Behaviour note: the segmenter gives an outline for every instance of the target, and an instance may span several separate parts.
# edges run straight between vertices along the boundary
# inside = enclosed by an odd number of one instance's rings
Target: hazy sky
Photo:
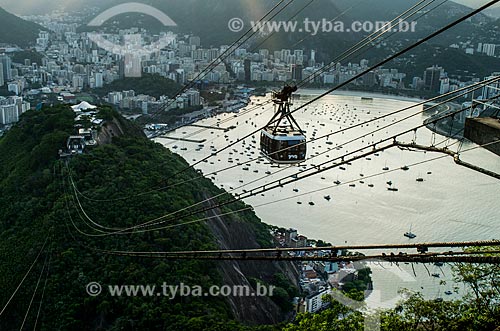
[[[472,7],[478,7],[486,3],[488,1],[484,0],[455,0],[453,1],[459,3]],[[500,7],[499,3],[498,5],[494,5],[494,7]]]
[[[30,14],[51,11],[57,8],[61,9],[74,7],[76,3],[79,5],[83,3],[101,3],[107,0],[35,0],[0,0],[0,6],[16,14]],[[456,2],[473,7],[477,7],[487,2],[487,0],[453,0]],[[494,6],[496,7],[500,7],[500,3]],[[126,3],[126,0],[122,1]],[[133,1],[135,0],[128,0]]]

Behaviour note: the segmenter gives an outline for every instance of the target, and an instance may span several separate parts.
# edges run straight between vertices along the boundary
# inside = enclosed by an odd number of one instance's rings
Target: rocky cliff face
[[[251,279],[258,279],[270,284],[275,274],[283,274],[294,285],[298,287],[299,270],[295,264],[287,262],[249,261],[222,261],[217,263],[224,285],[243,285],[251,287]],[[242,220],[236,216],[228,216],[218,217],[222,213],[218,208],[207,212],[207,217],[214,217],[207,224],[213,235],[220,249],[244,249],[261,248],[257,236],[256,230],[251,223],[246,220]],[[232,312],[236,319],[243,323],[252,325],[267,324],[275,324],[286,320],[291,316],[291,312],[285,312],[268,296],[259,297],[255,296],[228,296],[227,300]],[[115,117],[103,123],[97,139],[99,144],[110,144],[114,137],[125,136],[139,136],[143,135],[137,127],[119,117]],[[200,197],[204,200],[210,197],[210,193],[205,193]]]
[[[140,129],[138,126],[132,124],[121,117],[112,117],[114,119],[103,122],[102,126],[97,138],[97,142],[100,144],[108,144],[112,142],[113,137],[119,136],[138,137],[145,137],[144,133]]]
[[[239,208],[238,204],[224,207],[225,216],[206,223],[183,223],[181,218],[164,220],[180,226],[152,229],[148,232],[119,235],[102,229],[129,229],[149,220],[176,213],[181,209],[222,192],[207,179],[190,180],[198,175],[184,160],[143,137],[140,129],[103,106],[99,115],[108,123],[102,127],[98,145],[82,154],[60,160],[57,152],[75,131],[74,113],[66,104],[25,113],[21,121],[0,139],[0,303],[10,301],[11,290],[19,284],[19,274],[26,273],[28,261],[34,268],[0,320],[0,330],[11,330],[20,326],[41,277],[45,293],[39,326],[44,330],[211,330],[231,331],[252,329],[245,325],[270,324],[285,320],[289,306],[288,297],[296,294],[282,274],[293,280],[296,272],[293,265],[268,262],[208,262],[204,260],[170,260],[118,255],[111,253],[152,251],[164,252],[243,248],[268,247],[271,239],[267,228],[252,212],[238,213],[227,216],[227,212]],[[254,285],[259,281],[279,285],[280,297],[211,297],[188,295],[165,296],[163,290],[153,295],[138,292],[115,296],[107,292],[108,286],[157,286],[162,284],[210,287],[226,285]],[[165,178],[175,175],[180,184],[146,194],[139,193],[165,185]],[[93,296],[85,290],[89,282],[98,281],[104,290],[100,296]],[[36,316],[31,313],[26,325],[33,325]],[[207,216],[220,215],[221,210],[214,210]],[[96,248],[110,251],[96,252]]]
[[[248,261],[223,261],[218,263],[221,272],[223,276],[223,283],[229,285],[250,285],[249,278],[257,278],[266,282],[270,282],[274,275],[278,273],[284,274],[294,285],[298,287],[299,270],[295,263],[287,262]],[[220,210],[215,209],[207,213],[207,217],[215,217],[208,224],[217,241],[218,245],[220,249],[244,249],[261,248],[257,242],[255,232],[249,223],[229,217],[216,217],[220,214]],[[250,324],[273,324],[281,322],[287,319],[291,314],[287,312],[283,312],[269,297],[245,297],[229,296],[228,300],[234,315],[239,321]]]
[[[225,286],[242,285],[251,287],[250,278],[258,279],[270,284],[275,274],[283,274],[294,285],[298,287],[299,270],[294,263],[284,262],[254,261],[222,261],[217,263]],[[218,208],[207,212],[207,217],[216,217],[207,223],[220,249],[244,249],[261,248],[257,239],[256,229],[248,221],[244,221],[236,217],[229,216],[217,217],[221,212]],[[288,319],[292,313],[283,311],[276,303],[267,296],[260,297],[254,296],[228,296],[227,300],[236,319],[243,323],[252,325],[265,324],[275,324]],[[108,144],[112,142],[113,137],[122,136],[139,136],[143,135],[137,127],[119,117],[106,121],[103,125],[97,139],[99,144]],[[203,199],[208,199],[209,193],[203,194]]]

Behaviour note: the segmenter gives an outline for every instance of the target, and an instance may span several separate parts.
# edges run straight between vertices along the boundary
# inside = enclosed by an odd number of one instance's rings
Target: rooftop
[[[496,118],[489,117],[486,117],[482,118],[475,118],[474,121],[476,121],[480,123],[494,128],[500,130],[500,119]]]

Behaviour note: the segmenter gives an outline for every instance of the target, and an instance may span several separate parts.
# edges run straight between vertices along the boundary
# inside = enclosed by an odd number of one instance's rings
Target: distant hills
[[[497,8],[494,8],[486,10],[486,14],[495,18],[500,18],[500,7],[495,7]]]
[[[0,43],[13,44],[24,47],[34,44],[40,30],[46,30],[42,27],[35,23],[24,20],[17,16],[8,12],[0,7]]]
[[[481,79],[491,74],[500,67],[500,59],[495,57],[491,57],[484,55],[469,55],[460,50],[448,47],[441,47],[425,45],[415,51],[410,56],[404,57],[390,66],[408,74],[405,80],[407,84],[411,83],[412,78],[416,76],[422,77],[423,73],[426,68],[436,64],[443,66],[449,77],[456,78],[463,80],[471,80],[475,78]]]
[[[178,24],[178,32],[185,33],[192,33],[200,36],[204,47],[217,46],[224,44],[231,44],[250,27],[250,22],[259,20],[275,4],[265,0],[254,0],[250,1],[242,0],[188,0],[180,1],[174,0],[151,0],[147,3],[163,11]],[[418,0],[360,0],[356,1],[346,0],[316,0],[309,5],[293,19],[301,24],[307,18],[313,21],[332,20],[341,15],[336,21],[342,21],[348,28],[353,21],[369,21],[373,22],[390,20],[416,4]],[[318,50],[320,59],[322,52],[333,56],[354,40],[359,40],[361,35],[350,32],[340,33],[333,32],[321,33],[313,37],[307,37],[307,32],[282,32],[272,36],[262,47],[274,50],[284,48],[289,48],[300,41],[296,48],[314,48]],[[417,40],[449,22],[471,11],[471,8],[450,1],[438,6],[430,13],[425,13],[438,4],[433,3],[408,21],[422,16],[418,21],[416,33],[399,33],[391,37],[391,40]],[[444,34],[432,42],[444,46],[448,46],[456,41],[456,35],[463,37],[474,36],[474,41],[488,35],[488,31],[484,31],[479,28],[480,23],[492,22],[492,18],[483,14],[479,14],[468,21],[461,24],[448,33]],[[139,15],[127,14],[113,19],[114,23],[121,27],[139,25],[153,30],[160,28],[159,24],[153,19]],[[273,20],[286,21],[309,3],[311,0],[296,0]],[[231,32],[228,28],[228,21],[233,17],[241,18],[245,23],[244,31],[237,33]],[[102,7],[103,10],[123,2],[122,0],[107,1]],[[258,37],[253,43],[259,42]]]
[[[241,18],[245,23],[245,31],[249,26],[251,21],[257,21],[275,4],[265,0],[153,0],[136,0],[153,6],[164,12],[178,24],[177,32],[199,34],[205,47],[230,44],[244,32],[236,33],[229,31],[227,24],[230,19],[236,17]],[[346,0],[315,0],[294,19],[301,23],[306,18],[318,21],[325,19],[330,20],[344,13],[339,19],[347,25],[354,21],[382,21],[391,19],[417,3],[417,0],[360,0],[356,1]],[[390,39],[396,40],[401,39],[416,40],[448,22],[470,11],[469,7],[448,1],[429,14],[419,19],[416,33],[397,34]],[[27,44],[41,27],[35,24],[23,21],[19,18],[0,9],[0,41],[12,42],[18,39],[20,44]],[[307,38],[297,46],[304,48],[316,48],[320,57],[322,52],[330,54],[352,40],[359,40],[359,35],[351,33],[332,33],[319,34],[313,38]],[[435,41],[444,47],[451,44],[456,35],[466,37],[476,33],[479,21],[487,23],[494,20],[489,16],[480,13],[469,22],[465,22]],[[140,14],[124,14],[112,20],[121,27],[141,25],[149,29],[158,30],[162,26],[154,19]],[[287,48],[303,39],[306,33],[283,33],[272,36],[262,47],[272,49]],[[86,6],[97,6],[103,10],[127,1],[121,0],[98,1],[90,0],[85,2],[71,3],[71,7],[66,6],[70,1],[57,0],[57,9],[79,11]],[[311,0],[296,0],[273,20],[286,21],[307,4]],[[489,11],[490,15],[500,9],[495,8]],[[54,2],[46,6],[50,8],[54,7]],[[435,3],[424,10],[432,9]],[[43,2],[32,5],[40,6]],[[94,17],[88,17],[89,21]],[[484,31],[478,34],[483,35]]]
[[[176,33],[191,33],[201,37],[202,47],[229,45],[240,37],[249,27],[251,21],[258,21],[275,4],[265,0],[201,0],[149,0],[149,4],[163,11],[177,23]],[[407,84],[415,74],[420,76],[427,65],[440,64],[454,77],[462,76],[469,78],[481,77],[491,73],[490,65],[498,63],[497,59],[473,55],[466,55],[463,51],[448,49],[450,45],[471,40],[473,49],[479,43],[485,43],[497,39],[498,24],[495,19],[481,13],[440,35],[408,54],[419,60],[417,64],[406,61],[402,64],[395,61],[388,66],[397,68],[408,74]],[[307,7],[294,18],[301,28],[305,17],[312,21],[333,20],[343,22],[346,27],[350,27],[353,21],[388,21],[417,4],[418,0],[357,0],[316,0],[306,6],[311,0],[296,0],[273,20],[277,21],[287,21],[301,9]],[[267,36],[258,34],[243,46],[250,50],[255,46],[271,50],[292,49],[316,49],[316,61],[329,63],[344,51],[368,34],[366,33],[338,32],[321,32],[314,36],[304,32],[282,32],[274,34],[260,44]],[[387,54],[424,37],[471,11],[471,8],[448,0],[444,3],[433,3],[406,21],[417,20],[416,31],[391,35],[385,42],[385,47],[374,47],[342,62],[357,62],[364,58],[373,63],[385,58]],[[127,13],[112,19],[107,27],[115,29],[140,25],[148,30],[159,31],[164,29],[155,19],[143,15]],[[234,17],[241,18],[245,23],[244,31],[237,33],[231,32],[228,28],[228,21]],[[102,6],[103,10],[122,2],[122,0],[113,0]],[[456,57],[446,57],[451,54]]]
[[[229,45],[241,36],[244,32],[234,33],[228,29],[228,21],[233,17],[241,18],[245,23],[245,31],[249,28],[250,22],[259,20],[275,4],[265,0],[148,0],[138,0],[158,8],[172,18],[178,25],[174,32],[200,35],[203,47],[219,46],[225,44]],[[348,27],[354,21],[386,21],[392,19],[418,2],[417,0],[360,0],[356,1],[346,0],[315,0],[294,18],[300,24],[307,18],[312,21],[332,20],[341,15],[336,21],[341,21]],[[273,35],[259,47],[277,51],[283,48],[308,49],[317,49],[317,61],[328,62],[366,34],[358,34],[350,32],[338,33],[334,32],[320,33],[312,37],[305,32],[281,32]],[[437,5],[433,4],[408,20],[418,19],[416,32],[398,33],[388,39],[387,44],[396,46],[417,40],[457,18],[471,11],[469,7],[448,1],[429,13],[425,12]],[[498,26],[493,18],[482,13],[430,41],[434,45],[447,47],[461,40],[469,39],[475,43],[488,42],[492,39],[492,26]],[[35,24],[24,21],[18,17],[0,9],[0,42],[15,42],[23,46],[33,41],[41,27]],[[154,31],[164,30],[161,24],[153,18],[139,14],[128,13],[113,18],[109,23],[114,27],[123,28],[137,26]],[[311,0],[296,0],[273,20],[287,21]],[[64,9],[77,11],[86,6],[98,6],[103,10],[126,1],[123,0],[111,0],[104,2],[90,0],[84,3],[76,3],[77,7],[59,7]],[[362,56],[371,60],[375,60],[386,55],[386,50],[374,48]],[[250,48],[263,40],[264,36],[255,36],[245,47]],[[58,0],[61,5],[67,2]],[[95,17],[88,17],[89,21]]]

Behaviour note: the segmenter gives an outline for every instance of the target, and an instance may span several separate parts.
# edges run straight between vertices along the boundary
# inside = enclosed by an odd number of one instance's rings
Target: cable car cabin
[[[261,130],[261,136],[260,140],[261,144],[261,150],[264,155],[276,163],[297,163],[303,161],[306,156],[306,137],[301,131],[293,129],[289,127],[280,127],[276,129],[268,128]]]
[[[273,93],[273,98],[274,104],[278,106],[278,110],[260,133],[260,149],[263,154],[272,161],[279,163],[298,163],[304,161],[306,157],[306,136],[295,119],[294,119],[290,110],[290,101],[293,92],[297,91],[297,87],[286,85],[281,92],[277,92]]]
[[[272,161],[279,163],[298,163],[306,159],[306,138],[304,133],[300,128],[298,124],[293,117],[290,110],[290,100],[293,92],[297,91],[297,87],[286,85],[281,92],[277,92],[273,93],[273,101],[278,108],[274,115],[261,132],[261,152]]]

